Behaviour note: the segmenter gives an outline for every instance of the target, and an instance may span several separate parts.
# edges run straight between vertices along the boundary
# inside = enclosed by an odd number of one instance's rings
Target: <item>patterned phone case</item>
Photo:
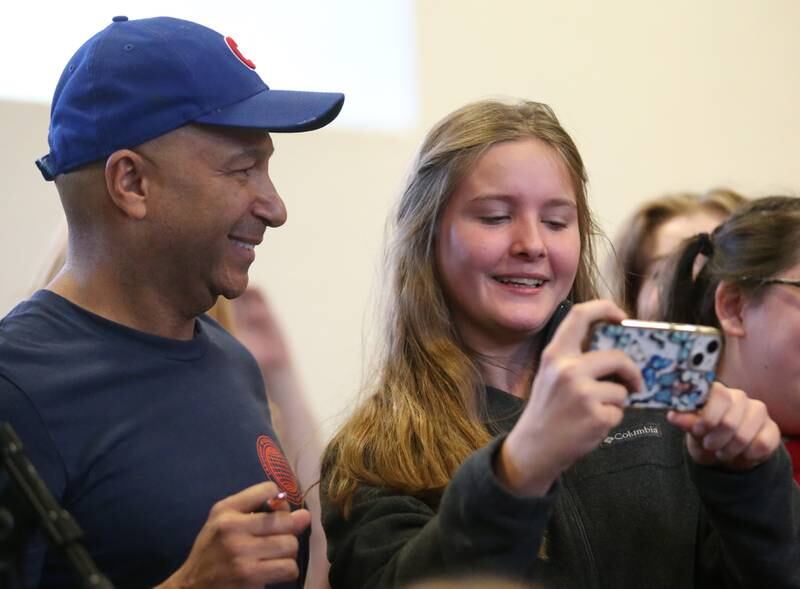
[[[629,394],[627,405],[631,407],[673,409],[679,411],[694,411],[704,404],[715,376],[721,349],[721,337],[719,331],[711,327],[631,320],[625,320],[621,324],[599,323],[593,327],[589,350],[622,349],[640,368],[646,389]]]

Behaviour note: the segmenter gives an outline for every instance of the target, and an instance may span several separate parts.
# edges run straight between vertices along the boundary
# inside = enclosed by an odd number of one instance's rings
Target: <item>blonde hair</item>
[[[380,486],[415,496],[439,495],[465,457],[489,441],[490,434],[481,422],[484,385],[476,360],[461,340],[454,327],[435,265],[435,244],[438,221],[451,195],[469,170],[490,147],[501,142],[532,138],[543,142],[557,152],[568,169],[575,191],[581,247],[579,266],[570,296],[575,303],[596,297],[596,270],[592,237],[598,230],[587,205],[585,169],[577,148],[548,105],[527,101],[514,102],[482,101],[467,105],[446,117],[429,132],[419,150],[395,214],[393,232],[385,257],[390,283],[382,356],[372,392],[329,443],[323,462],[323,492],[347,513],[359,485]]]
[[[654,238],[658,229],[666,222],[678,216],[686,216],[699,212],[708,212],[726,218],[740,206],[747,201],[745,197],[727,188],[715,188],[703,193],[680,193],[668,194],[646,202],[638,208],[624,226],[626,228],[616,237],[616,255],[614,259],[615,295],[620,306],[630,315],[637,316],[637,302],[651,259]]]

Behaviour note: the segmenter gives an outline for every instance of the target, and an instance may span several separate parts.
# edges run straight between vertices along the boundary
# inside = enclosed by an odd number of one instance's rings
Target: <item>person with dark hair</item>
[[[588,205],[584,165],[574,142],[547,105],[526,101],[508,103],[490,100],[470,104],[445,117],[425,137],[396,210],[387,261],[389,273],[384,347],[370,393],[330,442],[323,457],[321,492],[333,589],[396,588],[426,578],[489,575],[562,589],[594,587],[707,588],[800,587],[800,498],[777,427],[761,404],[740,391],[715,382],[703,411],[687,414],[624,407],[629,393],[642,387],[642,375],[632,360],[619,350],[584,351],[589,328],[599,320],[620,321],[626,314],[609,301],[596,301],[592,237],[596,231]]]
[[[48,140],[50,152],[36,162],[45,179],[54,181],[66,215],[69,236],[65,264],[50,283],[13,309],[0,323],[0,415],[15,428],[47,486],[84,531],[89,554],[117,587],[172,587],[221,588],[302,586],[307,566],[309,512],[302,507],[302,495],[273,430],[261,373],[251,354],[205,313],[219,297],[234,298],[246,291],[249,268],[266,229],[283,225],[287,211],[269,175],[274,146],[269,132],[300,132],[321,128],[337,116],[345,99],[342,94],[270,90],[232,38],[193,22],[166,17],[132,20],[120,16],[90,39],[69,60],[54,92]],[[64,587],[74,584],[65,560],[34,536],[23,563],[29,586]]]
[[[795,479],[800,482],[800,321],[800,198],[777,196],[755,200],[710,233],[704,233],[689,239],[675,255],[672,270],[665,276],[662,314],[666,320],[715,326],[721,329],[726,339],[717,378],[729,385],[746,390],[749,395],[764,402],[780,429],[793,460]]]
[[[616,239],[613,266],[616,299],[625,312],[633,317],[650,320],[658,319],[658,280],[666,260],[685,238],[704,232],[709,232],[746,201],[744,197],[733,191],[725,188],[718,188],[702,193],[680,193],[668,194],[643,203],[623,225],[623,229]]]

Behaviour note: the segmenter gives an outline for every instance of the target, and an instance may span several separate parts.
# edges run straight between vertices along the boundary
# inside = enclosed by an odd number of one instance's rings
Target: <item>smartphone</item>
[[[722,349],[722,338],[719,330],[712,327],[637,320],[624,320],[620,323],[598,322],[592,328],[588,348],[592,350],[621,349],[640,367],[646,390],[630,393],[626,406],[637,408],[661,408],[687,412],[696,410],[704,405],[715,377],[718,363]]]

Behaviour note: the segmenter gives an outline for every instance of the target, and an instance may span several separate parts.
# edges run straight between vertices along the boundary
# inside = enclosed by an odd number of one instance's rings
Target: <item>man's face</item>
[[[266,228],[280,226],[286,221],[286,209],[270,178],[268,166],[273,150],[271,138],[266,132],[258,130],[188,125],[143,146],[138,150],[152,165],[153,173],[148,176],[154,197],[148,205],[147,216],[153,224],[151,235],[156,273],[164,278],[168,289],[185,289],[184,293],[173,292],[169,296],[190,297],[193,303],[210,306],[219,295],[232,299],[244,292],[248,281],[248,270],[255,257],[254,247],[261,242]]]

